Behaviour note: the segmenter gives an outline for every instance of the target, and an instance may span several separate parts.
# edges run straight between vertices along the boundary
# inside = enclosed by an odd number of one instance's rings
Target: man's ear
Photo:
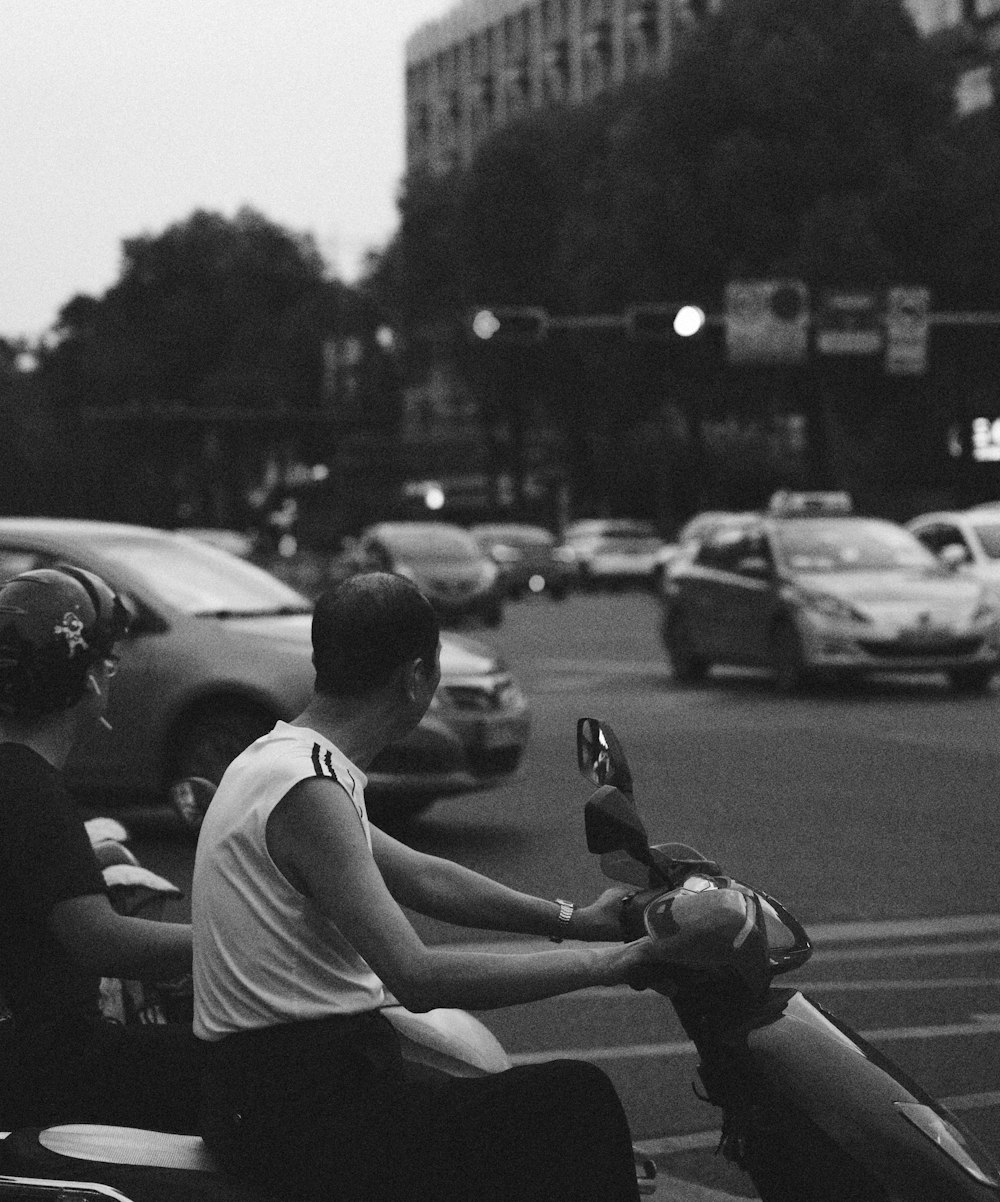
[[[405,695],[409,701],[415,701],[422,676],[425,670],[422,662],[419,658],[405,661],[400,670],[400,679]]]

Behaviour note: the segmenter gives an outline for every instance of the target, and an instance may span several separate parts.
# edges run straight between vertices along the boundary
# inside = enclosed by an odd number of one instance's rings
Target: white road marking
[[[639,1141],[635,1141],[634,1146],[643,1155],[651,1157],[674,1155],[686,1152],[717,1148],[721,1137],[719,1129]],[[1000,1091],[954,1096],[940,1099],[942,1105],[954,1113],[1000,1106]]]
[[[1000,934],[1000,914],[974,914],[925,919],[897,919],[816,924],[806,927],[814,946],[813,959],[845,959],[934,954],[946,954],[998,950],[1000,943],[981,937]],[[548,939],[526,938],[521,940],[444,944],[440,945],[459,952],[526,953],[553,950]],[[874,946],[857,949],[840,945],[914,939],[932,940],[977,935],[978,941],[945,944],[904,942],[885,946]]]
[[[514,1053],[510,1055],[511,1062],[518,1065],[540,1063],[555,1058],[594,1060],[655,1059],[673,1058],[696,1054],[693,1042],[683,1040],[602,1047],[562,1048],[536,1052]],[[1000,1014],[980,1014],[971,1016],[972,1021],[964,1023],[875,1029],[858,1032],[862,1038],[871,1043],[892,1042],[916,1039],[959,1038],[1000,1033]]]
[[[900,944],[894,946],[820,949],[813,956],[810,963],[837,961],[850,962],[963,955],[978,955],[1000,951],[1000,940],[978,940],[948,943]]]

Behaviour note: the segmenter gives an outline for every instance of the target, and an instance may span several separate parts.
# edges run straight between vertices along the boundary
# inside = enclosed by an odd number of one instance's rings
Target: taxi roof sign
[[[775,516],[844,516],[853,513],[852,497],[845,491],[802,491],[780,490],[771,496],[768,507],[768,513]]]

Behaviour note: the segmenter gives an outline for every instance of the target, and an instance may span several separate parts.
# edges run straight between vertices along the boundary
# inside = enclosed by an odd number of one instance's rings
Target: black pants
[[[44,1127],[67,1122],[123,1125],[186,1134],[198,1132],[199,1094],[204,1048],[188,1027],[179,1025],[151,1026],[124,1026],[102,1020],[74,1024],[70,1027],[24,1029],[14,1020],[0,1024],[0,1127],[6,1131],[22,1127]]]
[[[638,1197],[630,1134],[618,1096],[604,1072],[578,1061],[555,1061],[483,1077],[461,1079],[405,1065],[394,1029],[377,1011],[364,1015],[294,1024],[229,1037],[208,1048],[203,1095],[203,1135],[216,1156],[233,1173],[296,1198],[344,1202],[451,1202],[467,1198],[482,1202],[631,1202]]]

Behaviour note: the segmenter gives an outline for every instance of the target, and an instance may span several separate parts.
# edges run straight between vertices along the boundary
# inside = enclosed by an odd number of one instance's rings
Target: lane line
[[[659,1043],[648,1043],[602,1047],[561,1048],[538,1052],[510,1053],[511,1063],[518,1065],[542,1063],[548,1060],[563,1058],[606,1061],[636,1059],[668,1059],[697,1054],[692,1041],[679,1040]],[[1000,1015],[973,1015],[972,1021],[965,1023],[874,1029],[859,1032],[862,1038],[871,1043],[905,1041],[917,1039],[958,1038],[1000,1034]]]
[[[677,1155],[686,1152],[717,1148],[721,1137],[721,1130],[708,1130],[700,1132],[635,1141],[634,1146],[641,1154],[651,1157]],[[1000,1106],[1000,1091],[996,1091],[948,1097],[940,1099],[941,1104],[955,1113]]]
[[[939,937],[947,935],[1000,933],[1000,914],[979,914],[913,919],[864,920],[835,923],[815,924],[808,929],[814,945],[837,942]]]
[[[892,954],[914,954],[923,950],[924,944],[902,944],[898,947],[876,947],[864,949],[859,953],[835,945],[920,938],[926,940],[964,935],[975,936],[1000,935],[1000,914],[986,913],[921,919],[900,919],[852,921],[809,925],[807,929],[814,946],[814,958],[850,958],[851,954],[861,954],[874,957]],[[522,953],[551,950],[550,942],[544,939],[526,938],[522,940],[506,940],[490,942],[443,943],[439,945],[459,952]],[[984,950],[995,950],[1000,944],[985,941],[980,944]],[[944,950],[949,953],[955,948],[964,948],[965,944],[944,944]],[[934,945],[927,944],[928,949],[933,950]]]
[[[805,994],[826,993],[930,991],[937,989],[974,989],[980,987],[1000,990],[1000,977],[981,977],[969,976],[948,978],[910,978],[888,979],[871,978],[855,980],[821,979],[803,981],[797,978],[790,979],[787,986]],[[589,1001],[613,997],[617,1000],[646,1001],[650,996],[626,986],[609,987],[589,987],[548,1000],[566,1002],[577,1000]],[[781,977],[776,982],[781,985]]]

